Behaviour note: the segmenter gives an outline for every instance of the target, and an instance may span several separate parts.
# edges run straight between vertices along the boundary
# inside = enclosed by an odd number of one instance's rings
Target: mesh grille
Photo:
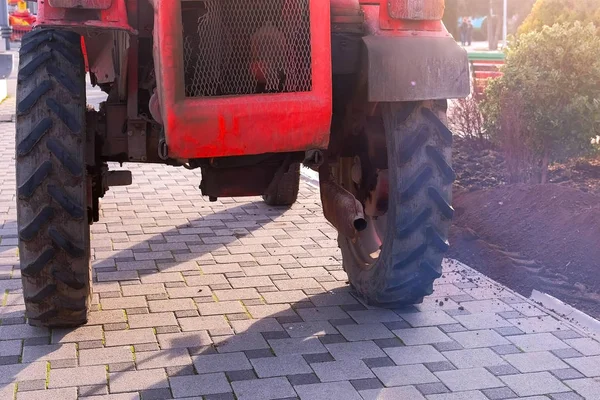
[[[182,6],[185,88],[187,97],[197,97],[310,91],[312,87],[309,0],[182,0]]]

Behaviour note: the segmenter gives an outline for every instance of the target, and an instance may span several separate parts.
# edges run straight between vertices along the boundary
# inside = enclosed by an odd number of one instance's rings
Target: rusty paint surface
[[[441,20],[444,14],[445,0],[385,0],[390,17],[395,19],[414,20]]]
[[[64,8],[73,8],[96,9],[109,9],[112,3],[112,0],[48,0],[51,7],[55,7]]]
[[[314,0],[310,1],[312,68],[312,90],[307,92],[211,97],[186,97],[184,83],[181,8],[181,2],[154,0],[155,13],[154,54],[159,100],[170,156],[186,159],[298,151],[314,148],[326,148],[328,144],[332,110],[331,55],[330,30],[330,6],[328,2]]]

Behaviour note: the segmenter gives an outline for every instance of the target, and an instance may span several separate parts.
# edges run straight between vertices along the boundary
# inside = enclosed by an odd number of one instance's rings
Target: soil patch
[[[600,320],[600,196],[582,191],[569,185],[548,184],[544,185],[506,185],[490,189],[477,190],[472,186],[457,190],[453,201],[456,211],[455,222],[450,234],[451,244],[449,255],[477,269],[488,276],[526,296],[530,296],[532,288],[548,293],[572,305]]]

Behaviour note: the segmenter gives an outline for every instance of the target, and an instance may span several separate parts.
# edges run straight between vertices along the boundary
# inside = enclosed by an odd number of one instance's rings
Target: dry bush
[[[487,140],[485,132],[484,119],[480,107],[482,96],[474,93],[465,98],[453,101],[451,109],[449,113],[449,124],[453,132],[467,139],[477,143],[478,147],[482,148],[486,146]]]

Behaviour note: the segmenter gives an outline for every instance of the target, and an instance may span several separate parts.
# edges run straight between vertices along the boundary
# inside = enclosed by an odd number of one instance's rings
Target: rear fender
[[[470,83],[467,52],[459,46],[452,37],[440,36],[365,36],[363,40],[364,46],[363,59],[365,71],[367,77],[368,101],[373,102],[386,102],[417,101],[437,99],[465,98],[470,92]]]

